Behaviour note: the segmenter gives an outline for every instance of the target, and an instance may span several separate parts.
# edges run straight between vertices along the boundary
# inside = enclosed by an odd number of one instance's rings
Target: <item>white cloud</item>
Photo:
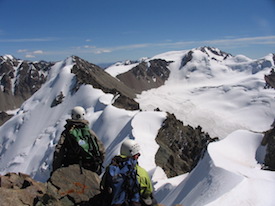
[[[275,36],[263,36],[259,37],[249,37],[241,38],[227,39],[211,40],[201,41],[206,43],[221,44],[238,43],[243,43],[248,44],[246,43],[255,44],[260,44],[258,43],[266,44],[266,41],[275,40]]]
[[[34,54],[41,54],[45,53],[41,50],[37,50],[32,52]]]
[[[84,48],[88,49],[92,48],[93,49],[97,47],[95,46],[89,45],[85,45]]]
[[[30,54],[26,54],[25,57],[28,58],[35,58],[35,56]]]
[[[17,53],[25,53],[29,50],[24,49],[21,49],[17,50]]]
[[[263,44],[261,45],[270,44],[274,44],[275,38],[275,36],[260,36],[258,37],[252,37],[238,38],[234,38],[228,39],[230,38],[220,39],[211,40],[193,41],[188,41],[170,42],[160,43],[152,44],[154,43],[134,44],[121,46],[106,48],[97,48],[94,46],[85,46],[85,48],[88,48],[97,49],[92,52],[98,54],[99,54],[121,50],[125,50],[141,48],[156,47],[169,47],[176,48],[186,46],[192,46],[196,47],[198,45],[205,45],[209,44],[219,46],[233,45],[231,44],[242,46],[240,45],[255,44]]]
[[[109,47],[97,47],[94,45],[88,45],[77,47],[78,53],[86,54],[91,53],[98,55],[106,53],[110,53],[118,51],[123,51],[139,49],[154,48],[161,47],[167,49],[182,49],[185,47],[193,48],[206,45],[206,46],[221,47],[225,48],[226,47],[242,47],[252,45],[258,45],[275,44],[275,36],[269,36],[247,37],[242,38],[236,37],[228,36],[223,39],[204,40],[196,41],[180,41],[174,42],[171,40],[165,40],[159,43],[150,43],[132,44],[119,46]],[[62,53],[69,53],[74,51],[65,51]]]
[[[26,49],[21,49],[17,50],[17,53],[24,53],[25,57],[28,58],[36,58],[36,55],[40,55],[44,54],[44,51],[41,50],[29,51]]]
[[[109,49],[108,49],[97,49],[93,52],[96,54],[109,53],[113,51]]]

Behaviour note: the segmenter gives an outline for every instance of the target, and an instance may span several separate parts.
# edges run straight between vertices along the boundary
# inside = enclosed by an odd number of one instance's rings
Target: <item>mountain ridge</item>
[[[139,163],[148,171],[153,180],[157,199],[168,206],[176,204],[198,205],[205,205],[209,203],[213,206],[220,205],[228,191],[233,191],[230,195],[234,198],[234,189],[241,190],[238,186],[248,174],[256,173],[247,182],[256,180],[260,188],[270,187],[273,182],[262,181],[267,173],[260,168],[264,164],[264,149],[259,144],[264,132],[269,128],[275,117],[274,108],[274,90],[265,88],[266,84],[264,78],[274,66],[274,53],[260,60],[252,60],[242,56],[233,57],[214,49],[204,48],[185,51],[170,52],[157,55],[151,58],[144,59],[140,71],[151,73],[150,61],[161,58],[166,66],[159,70],[167,73],[165,68],[169,68],[169,75],[159,87],[153,87],[138,93],[118,80],[116,75],[111,75],[110,68],[105,70],[110,74],[102,73],[100,68],[80,58],[73,56],[54,64],[49,71],[46,82],[29,98],[20,107],[12,118],[0,127],[0,171],[2,175],[8,172],[24,172],[36,180],[46,182],[50,175],[53,152],[64,126],[66,119],[70,117],[70,109],[77,105],[83,106],[87,113],[86,117],[93,129],[105,145],[107,154],[104,166],[108,165],[113,155],[118,154],[121,142],[126,138],[134,138],[141,146],[142,150]],[[135,62],[128,64],[118,64],[114,67],[126,73],[141,63]],[[236,153],[241,155],[243,161],[249,159],[248,164],[236,161],[227,151],[227,147],[234,148]],[[127,104],[120,96],[127,97],[140,107],[127,108]],[[62,93],[63,97],[55,105],[51,103]],[[212,142],[212,137],[219,137],[220,141]],[[106,84],[103,80],[101,76],[110,79]],[[186,165],[182,168],[176,168],[175,164]],[[219,185],[229,185],[224,191]],[[267,202],[272,201],[261,193]],[[230,177],[234,177],[234,182],[230,183]],[[215,191],[216,186],[222,190]],[[208,198],[210,192],[213,199]],[[244,198],[252,198],[247,194]],[[179,155],[183,159],[176,159]],[[184,191],[184,196],[179,191]],[[216,199],[219,204],[215,204]]]

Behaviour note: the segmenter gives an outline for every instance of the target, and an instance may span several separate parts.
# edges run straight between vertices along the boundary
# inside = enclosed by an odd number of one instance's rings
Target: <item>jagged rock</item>
[[[0,126],[5,122],[10,119],[13,115],[10,115],[5,112],[0,112]]]
[[[54,172],[52,174],[49,180],[45,183],[38,182],[34,180],[28,175],[20,173],[19,174],[13,173],[9,173],[4,176],[0,176],[0,206],[8,206],[12,205],[21,206],[31,205],[40,206],[52,205],[56,206],[81,205],[88,205],[94,196],[100,193],[99,184],[100,186],[100,178],[96,173],[83,169],[83,167],[81,171],[79,165],[72,165],[68,167],[60,168]]]
[[[157,135],[156,140],[160,147],[156,154],[156,164],[162,168],[163,168],[165,172],[168,177],[172,177],[189,172],[194,168],[204,153],[209,142],[219,139],[217,138],[212,139],[208,134],[203,132],[201,127],[193,128],[190,126],[184,126],[182,122],[176,119],[175,115],[168,113],[167,118],[164,122]]]
[[[0,184],[0,205],[3,206],[7,206],[14,205],[18,206],[29,205],[33,205],[34,203],[35,198],[42,196],[43,192],[44,194],[46,190],[46,188],[45,184],[37,182],[30,178],[30,176],[25,174],[20,173],[18,174],[13,173],[9,173],[4,176],[0,176],[1,181]]]
[[[115,102],[114,100],[113,106],[117,107],[118,108],[122,108],[128,110],[139,110],[140,108],[139,109],[139,104],[137,102],[130,98],[123,95],[118,95],[118,97],[115,97]]]
[[[53,107],[57,106],[57,105],[62,103],[64,98],[65,98],[65,97],[62,91],[61,91],[59,95],[57,95],[55,99],[53,101],[51,105],[51,107]]]
[[[164,84],[165,82],[168,78],[170,74],[170,70],[168,69],[168,65],[171,63],[161,59],[155,59],[148,62],[142,62],[132,69],[125,73],[118,75],[117,78],[121,81],[125,83],[128,87],[134,89],[137,93],[141,93],[143,91],[158,87]]]
[[[232,55],[228,53],[222,51],[216,48],[212,47],[204,46],[205,47],[200,47],[199,49],[210,57],[210,56],[213,56],[209,54],[210,53],[211,53],[217,56],[219,56],[223,58],[223,60],[227,59],[228,57],[232,57]],[[213,57],[211,58],[215,60],[218,60]]]
[[[43,61],[37,62],[31,62],[27,61],[19,60],[11,56],[0,56],[0,84],[2,89],[0,89],[0,110],[14,109],[17,108],[26,100],[40,88],[42,84],[46,82],[47,73],[53,64],[48,62]]]
[[[114,98],[114,105],[120,105],[120,108],[128,109],[135,108],[133,109],[139,108],[139,104],[133,99],[136,97],[135,91],[128,87],[122,82],[113,77],[96,65],[90,63],[78,57],[74,56],[74,60],[76,64],[74,66],[72,70],[72,73],[76,74],[77,82],[74,88],[73,87],[73,92],[78,90],[79,87],[83,84],[89,84],[93,86],[95,88],[101,89],[103,92],[108,93],[114,94],[116,96],[120,96],[128,100],[126,104],[122,104],[121,100],[119,103],[115,102],[120,100],[120,98]],[[130,104],[128,103],[131,102]]]
[[[266,146],[266,153],[264,161],[264,169],[275,171],[275,127],[273,127],[273,128],[265,132],[263,139],[261,143],[264,146]]]
[[[272,68],[269,75],[265,75],[264,80],[265,78],[266,84],[266,86],[264,87],[269,88],[271,87],[275,89],[275,73],[274,68]]]
[[[186,54],[188,55],[185,55],[182,59],[180,68],[184,68],[182,67],[186,66],[186,64],[192,60],[193,56],[192,57],[193,51],[190,51]]]

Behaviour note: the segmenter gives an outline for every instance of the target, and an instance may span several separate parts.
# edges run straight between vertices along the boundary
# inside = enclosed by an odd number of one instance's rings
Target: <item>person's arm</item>
[[[153,188],[151,180],[146,170],[139,166],[137,166],[138,180],[140,184],[140,193],[142,197],[146,198],[150,196],[151,196],[152,192],[153,192]]]
[[[99,147],[99,151],[101,155],[103,161],[105,158],[105,148],[102,142],[97,136],[93,130],[90,130],[91,133],[97,143]]]
[[[63,159],[65,154],[65,148],[64,144],[65,140],[65,133],[64,131],[61,135],[61,136],[58,143],[55,148],[53,159],[53,165],[52,163],[53,171],[54,171],[62,166]]]

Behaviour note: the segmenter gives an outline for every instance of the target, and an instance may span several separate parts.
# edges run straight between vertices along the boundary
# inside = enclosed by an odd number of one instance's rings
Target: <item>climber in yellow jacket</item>
[[[140,148],[139,144],[135,141],[131,139],[128,139],[123,142],[121,146],[120,155],[113,157],[111,164],[107,168],[102,178],[101,185],[102,190],[110,194],[110,201],[109,205],[116,206],[121,206],[124,204],[131,206],[152,206],[156,205],[156,201],[153,197],[153,188],[151,180],[146,170],[138,165],[137,161],[140,155]]]
[[[150,177],[149,176],[146,170],[138,165],[136,165],[137,175],[138,173],[137,178],[139,183],[140,189],[141,201],[144,201],[148,203],[153,202],[152,198],[153,188]],[[149,205],[153,205],[152,203],[150,204],[146,204]]]

